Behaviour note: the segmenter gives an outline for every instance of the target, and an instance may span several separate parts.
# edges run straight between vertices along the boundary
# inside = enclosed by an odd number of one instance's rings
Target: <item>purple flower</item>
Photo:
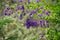
[[[38,9],[34,10],[33,10],[28,13],[30,13],[29,16],[32,17],[33,17],[34,14],[36,14],[37,10]]]
[[[37,13],[38,9],[38,8],[36,8],[35,10]]]
[[[26,19],[26,25],[29,29],[30,26],[37,26],[37,22],[34,20]]]
[[[8,7],[7,10],[8,10],[12,8]]]
[[[34,19],[32,22],[32,26],[37,26],[37,23]]]
[[[40,0],[36,0],[37,4],[39,1]]]
[[[43,6],[40,6],[40,9],[43,9]]]
[[[5,8],[3,14],[4,12],[4,15],[10,16],[12,12],[10,7],[7,7]]]
[[[46,12],[46,15],[49,16],[49,12]]]
[[[42,14],[37,15],[40,17],[41,17],[44,15]]]
[[[46,15],[49,16],[50,15],[50,11],[48,11],[50,10],[46,11]]]
[[[37,13],[36,12],[36,10],[32,10],[31,12],[30,10],[30,15]]]
[[[26,14],[24,11],[23,15],[25,16]]]
[[[6,7],[3,12],[5,15],[7,11],[7,9],[9,7]]]
[[[49,23],[47,19],[46,22],[46,27],[49,27]]]
[[[50,13],[51,13],[49,9],[48,11]]]
[[[18,2],[22,2],[22,0],[18,0]]]
[[[12,15],[10,14],[10,13],[6,15],[8,16]]]
[[[19,19],[22,20],[23,16],[24,15],[20,14]]]
[[[0,16],[3,16],[1,14],[0,12]]]
[[[40,37],[44,37],[44,35],[42,34],[40,34]]]
[[[15,2],[16,2],[16,0],[12,0]]]
[[[40,20],[40,27],[41,27],[45,26],[43,24],[43,20]]]
[[[30,0],[28,0],[28,3],[30,3]]]
[[[24,10],[24,6],[23,5],[19,5],[16,9],[17,10]]]
[[[24,6],[22,4],[21,9],[24,10]]]
[[[43,20],[43,25],[45,28],[45,20]]]
[[[7,12],[6,14],[7,10],[5,9],[4,11],[4,15],[7,15]]]
[[[43,15],[45,12],[45,10],[42,10]]]

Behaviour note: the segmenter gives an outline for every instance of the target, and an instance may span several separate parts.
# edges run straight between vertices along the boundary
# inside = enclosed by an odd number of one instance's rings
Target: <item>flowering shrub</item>
[[[0,40],[40,40],[41,39],[42,40],[59,40],[59,38],[55,39],[55,34],[52,32],[52,33],[53,36],[50,35],[52,34],[50,34],[51,32],[49,31],[45,29],[48,29],[53,30],[49,28],[54,27],[58,22],[60,25],[60,22],[59,19],[60,21],[59,10],[60,12],[59,8],[60,6],[57,5],[59,5],[59,1],[58,3],[54,3],[57,1],[53,1],[53,4],[51,4],[52,2],[52,0],[5,0],[7,1],[2,2],[4,1],[0,2],[3,3],[0,5],[3,5],[2,8],[3,6],[2,10],[4,11],[1,11],[1,20],[0,18],[1,22],[0,20],[1,33],[2,37],[1,35],[2,39]],[[60,33],[59,31],[58,34],[56,36],[59,35],[60,35],[59,33]],[[45,37],[48,35],[50,37]],[[54,29],[53,31],[56,33]],[[49,32],[50,32],[50,33],[47,33]],[[52,37],[52,38],[52,39],[50,38]]]

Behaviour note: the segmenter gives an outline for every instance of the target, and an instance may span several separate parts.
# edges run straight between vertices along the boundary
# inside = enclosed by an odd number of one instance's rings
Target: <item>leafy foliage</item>
[[[13,20],[8,18],[4,18],[0,19],[0,27],[4,27],[2,26],[5,25],[9,23],[13,22]]]

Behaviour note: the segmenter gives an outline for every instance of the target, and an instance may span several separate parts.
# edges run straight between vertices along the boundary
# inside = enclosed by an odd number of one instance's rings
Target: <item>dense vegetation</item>
[[[29,1],[25,0],[21,1],[5,0],[0,0],[0,10],[1,8],[0,13],[0,40],[60,40],[60,0],[38,0],[40,1],[33,0]],[[40,23],[38,22],[42,20],[43,21],[45,21],[45,24],[44,22],[42,26],[40,25],[43,23]],[[10,12],[6,12],[6,10],[8,11]],[[49,22],[46,23],[47,20]]]

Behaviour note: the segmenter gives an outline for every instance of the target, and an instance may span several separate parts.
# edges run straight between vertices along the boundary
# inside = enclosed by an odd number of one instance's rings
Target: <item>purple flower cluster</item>
[[[41,17],[46,14],[48,17],[50,15],[50,11],[48,9],[46,12],[45,8],[44,10],[42,5],[41,7],[40,5],[40,9],[38,9],[39,8],[37,8],[33,10],[28,10],[30,9],[26,10],[25,9],[24,5],[16,5],[18,6],[14,9],[17,11],[20,10],[18,11],[22,10],[22,13],[18,15],[19,14],[15,14],[14,17],[14,18],[18,17],[18,19],[22,20],[25,15],[28,14],[29,14],[26,20],[26,24],[25,22],[27,28],[30,28],[32,25],[32,27],[36,27],[40,25],[40,27],[46,27],[44,26],[49,27],[49,23],[48,20],[44,21],[45,20],[41,20],[41,19],[40,16]],[[12,11],[10,7],[6,7],[4,11],[4,15],[11,15]],[[30,19],[33,18],[34,14],[36,14],[38,15],[39,17],[40,19],[39,19],[39,23],[37,22],[38,20],[37,21],[33,19],[34,20]],[[22,2],[22,0],[12,0],[15,2]],[[41,8],[42,10],[43,11],[39,14],[36,13],[38,13],[38,12]],[[36,3],[39,3],[40,0],[36,0]],[[29,4],[30,2],[30,0],[26,0],[28,1]]]
[[[36,13],[35,9],[34,11],[33,9],[31,12],[30,10],[30,15],[32,15]]]
[[[26,24],[27,28],[30,28],[32,26],[37,26],[37,22],[34,20],[26,19]]]
[[[24,6],[22,5],[18,5],[16,9],[17,10],[24,10]]]
[[[44,20],[40,20],[40,27],[45,27],[43,26],[48,27],[49,27],[49,23],[47,19],[46,21]]]
[[[32,17],[35,13],[36,14],[38,10],[38,9],[34,9],[36,10],[32,10],[28,13],[31,13],[28,15]]]
[[[9,7],[7,7],[5,8],[3,14],[4,12],[4,15],[10,16],[12,12],[12,9]]]
[[[13,0],[13,2],[23,2],[23,0]],[[38,2],[39,4],[40,0],[35,0],[37,4]],[[32,0],[27,0],[28,3],[32,2],[30,1]]]
[[[26,27],[29,28],[32,26],[33,26],[37,27],[38,25],[37,21],[29,19],[26,19]],[[40,20],[39,23],[40,27],[46,27],[44,26],[49,27],[49,25],[48,20],[44,21],[45,20]]]
[[[43,10],[42,9],[42,13],[37,16],[42,17],[45,13],[48,17],[50,15],[50,11],[48,9],[47,11]]]

